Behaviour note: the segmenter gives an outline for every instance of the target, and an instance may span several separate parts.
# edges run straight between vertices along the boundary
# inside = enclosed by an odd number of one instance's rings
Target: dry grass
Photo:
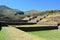
[[[38,23],[47,23],[45,22],[53,24],[56,23],[60,22],[59,20],[60,20],[59,16],[60,18],[60,14],[56,14],[58,13],[50,15],[45,18],[39,21],[41,22]],[[57,21],[56,22],[56,20],[57,20]]]

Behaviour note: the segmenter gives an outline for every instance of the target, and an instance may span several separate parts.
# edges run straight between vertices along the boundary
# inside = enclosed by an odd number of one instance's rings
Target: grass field
[[[2,27],[2,30],[0,32],[0,40],[47,40],[44,38],[39,37],[32,35],[31,35],[25,32],[20,30],[13,27]]]
[[[60,40],[60,29],[50,30],[37,31],[28,32],[28,33],[25,32],[20,30],[13,27],[3,27],[1,31],[0,32],[0,40],[39,40],[40,37],[40,40]],[[34,35],[34,36],[33,37],[33,35]]]
[[[28,32],[29,33],[33,35],[37,35],[36,36],[45,38],[49,40],[60,40],[60,29],[55,29],[57,30],[48,30],[40,31]]]

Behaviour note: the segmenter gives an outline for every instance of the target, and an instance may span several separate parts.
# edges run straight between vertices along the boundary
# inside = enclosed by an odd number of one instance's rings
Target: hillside
[[[18,19],[22,13],[23,15],[24,13],[24,12],[19,10],[10,8],[4,5],[1,5],[0,8],[0,17],[4,18],[8,18],[15,19],[13,18],[17,19],[16,18]]]
[[[60,14],[58,13],[53,14],[55,13],[53,13],[49,15],[45,18],[40,21],[41,22],[46,22],[49,23],[47,22],[54,23],[60,23]]]
[[[33,9],[35,10],[30,10],[25,12],[25,15],[30,16],[36,16],[42,12],[39,10],[37,10]]]
[[[59,18],[60,16],[59,16],[60,15],[60,10],[46,10],[46,11],[40,11],[40,10],[36,10],[34,9],[35,10],[25,11],[24,13],[23,11],[17,9],[10,8],[4,5],[0,5],[0,19],[13,19],[13,20],[20,20],[26,17],[26,16],[29,17],[29,16],[34,16],[37,17],[37,16],[44,16],[45,18],[42,19],[42,20],[40,20],[40,22],[51,22],[51,21],[60,22],[59,20],[60,20],[60,18]],[[55,16],[56,14],[57,16]],[[54,15],[55,17],[53,17]],[[56,19],[58,19],[56,20]],[[58,17],[57,16],[58,16]],[[36,19],[35,20],[36,20]]]

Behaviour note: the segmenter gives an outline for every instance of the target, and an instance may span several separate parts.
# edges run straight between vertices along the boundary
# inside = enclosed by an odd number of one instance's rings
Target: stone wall
[[[34,31],[46,30],[58,29],[58,26],[45,26],[41,27],[15,27],[19,29],[27,32]]]

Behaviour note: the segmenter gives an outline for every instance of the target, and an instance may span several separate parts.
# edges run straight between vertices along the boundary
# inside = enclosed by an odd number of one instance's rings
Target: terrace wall
[[[4,19],[0,19],[0,21],[12,22],[28,22],[28,20],[16,20]]]
[[[47,26],[39,27],[35,26],[37,27],[15,27],[19,29],[27,32],[34,31],[46,30],[58,29],[58,26]]]

